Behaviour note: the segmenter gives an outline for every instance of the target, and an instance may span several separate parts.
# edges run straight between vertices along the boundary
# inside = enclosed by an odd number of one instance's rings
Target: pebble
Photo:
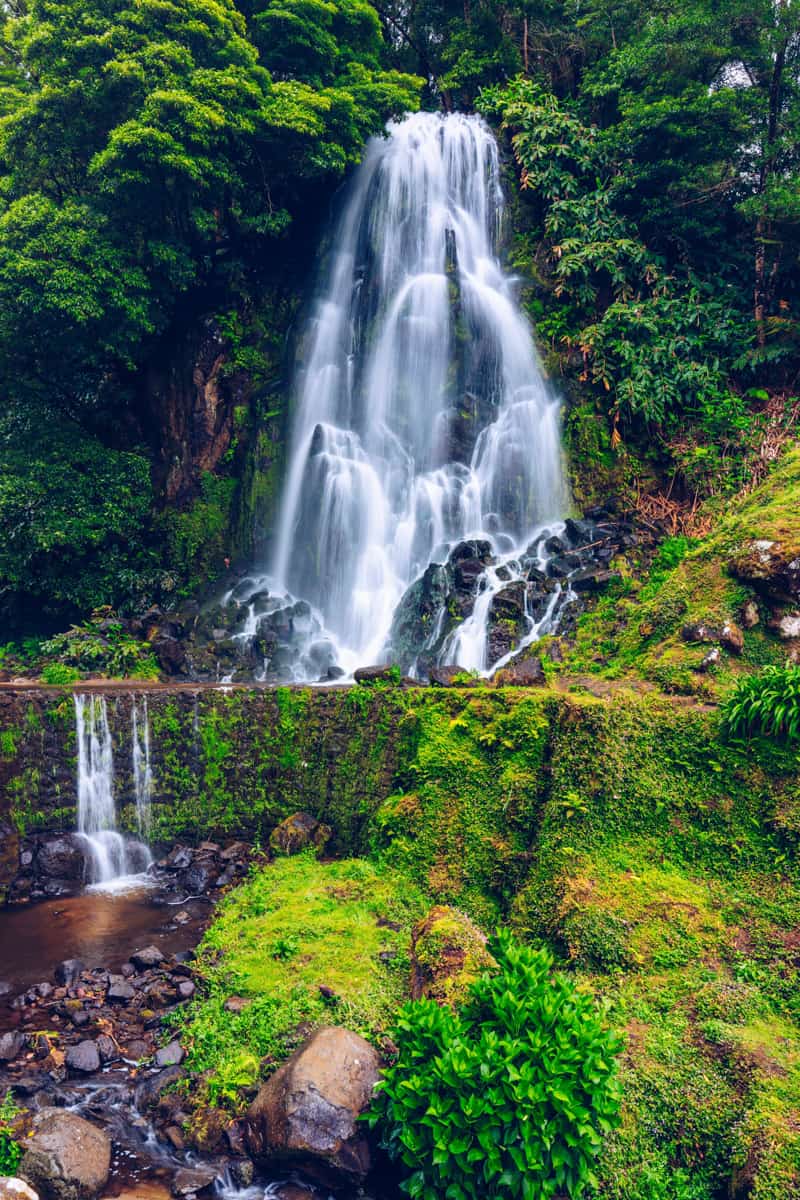
[[[160,1068],[170,1067],[179,1065],[184,1060],[184,1051],[178,1041],[173,1041],[156,1052],[155,1059],[156,1065]]]

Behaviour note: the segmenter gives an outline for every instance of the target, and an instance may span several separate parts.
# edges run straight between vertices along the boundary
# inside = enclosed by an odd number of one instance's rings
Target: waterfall
[[[147,838],[150,832],[151,816],[151,799],[153,782],[150,755],[150,734],[147,698],[143,697],[141,713],[137,707],[137,701],[135,695],[132,699],[132,766],[136,806],[137,828],[141,837]]]
[[[114,795],[113,745],[105,697],[74,694],[76,721],[77,759],[77,829],[85,842],[87,851],[87,880],[90,885],[121,888],[135,881],[138,874],[147,870],[153,860],[149,851],[142,843],[125,837],[117,828]]]
[[[468,628],[449,636],[434,650],[437,659],[486,671],[486,615],[493,594],[540,554],[530,544],[560,531],[567,501],[560,451],[559,406],[545,379],[528,326],[497,253],[504,210],[497,145],[487,125],[476,115],[417,113],[387,127],[387,136],[370,142],[336,229],[327,277],[303,339],[292,433],[273,562],[268,576],[251,584],[251,593],[268,586],[309,602],[308,642],[331,643],[336,661],[347,672],[391,654],[392,625],[401,599],[432,563],[445,563],[452,548],[467,539],[488,541],[491,555]],[[308,652],[296,669],[296,678],[320,661]],[[525,637],[536,636],[548,621],[532,619]],[[441,611],[431,627],[443,631]]]

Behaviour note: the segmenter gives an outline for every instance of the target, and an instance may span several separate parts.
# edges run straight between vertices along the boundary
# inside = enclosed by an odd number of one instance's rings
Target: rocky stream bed
[[[253,852],[241,842],[174,846],[137,885],[121,891],[84,890],[61,875],[53,888],[40,868],[70,864],[74,841],[71,834],[42,839],[30,864],[29,900],[0,909],[0,1097],[10,1091],[25,1114],[18,1132],[25,1153],[18,1172],[41,1200],[81,1200],[92,1197],[150,1200],[214,1195],[242,1200],[309,1200],[329,1194],[326,1189],[285,1169],[259,1169],[252,1159],[253,1133],[242,1120],[220,1119],[219,1109],[188,1129],[193,1108],[190,1089],[182,1088],[185,1052],[174,1030],[177,1014],[196,992],[192,963],[196,946],[222,891],[245,874]],[[29,1195],[0,1178],[0,1197]]]

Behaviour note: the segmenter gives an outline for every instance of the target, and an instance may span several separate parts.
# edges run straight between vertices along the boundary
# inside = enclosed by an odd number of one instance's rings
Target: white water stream
[[[143,883],[153,859],[147,846],[122,834],[117,827],[114,787],[113,745],[105,696],[75,694],[77,757],[77,788],[78,832],[85,842],[87,862],[87,881],[89,885],[106,890],[123,890]],[[145,773],[149,775],[149,731],[146,735],[147,759]],[[134,765],[136,761],[136,735],[134,741]],[[137,784],[137,814],[139,810],[139,793]]]
[[[334,234],[329,270],[303,340],[288,466],[271,571],[251,587],[304,598],[312,606],[309,639],[333,642],[336,661],[345,671],[386,658],[393,615],[406,589],[433,562],[444,562],[451,546],[468,537],[490,540],[496,562],[487,570],[473,617],[446,645],[446,662],[486,671],[486,618],[493,593],[507,581],[517,562],[538,530],[558,531],[567,503],[559,438],[559,404],[546,382],[528,324],[497,254],[503,210],[497,145],[487,125],[476,115],[416,113],[388,126],[388,136],[371,141]],[[314,654],[298,667],[314,675]]]

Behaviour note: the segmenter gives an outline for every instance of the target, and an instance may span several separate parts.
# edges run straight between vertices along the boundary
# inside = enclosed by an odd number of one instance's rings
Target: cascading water
[[[132,767],[136,806],[137,828],[140,836],[145,838],[149,837],[151,821],[151,800],[153,783],[150,752],[150,731],[147,698],[143,697],[140,710],[135,695],[131,703],[132,727]]]
[[[114,794],[113,746],[105,696],[74,695],[77,747],[78,834],[84,839],[87,852],[87,880],[90,885],[123,888],[139,880],[152,863],[152,856],[144,844],[126,837],[117,830]]]
[[[392,653],[413,667],[421,651],[430,659],[487,671],[486,621],[492,596],[538,561],[547,536],[559,532],[567,501],[560,450],[558,401],[548,388],[527,324],[497,256],[503,204],[496,142],[484,122],[475,116],[417,113],[387,127],[388,137],[371,141],[336,232],[328,278],[304,339],[296,409],[273,563],[268,577],[248,582],[250,596],[260,591],[263,613],[280,606],[275,590],[304,598],[312,607],[289,610],[293,633],[299,620],[305,623],[303,652],[293,668],[296,677],[318,675],[327,653],[347,672]],[[445,563],[454,547],[470,538],[489,545],[475,605],[461,629],[447,629],[443,600],[413,650],[399,647],[393,626],[401,599],[432,563]],[[555,597],[544,615],[525,614],[524,640],[543,632],[561,600]],[[251,604],[241,637],[252,638],[259,625],[259,610]]]

